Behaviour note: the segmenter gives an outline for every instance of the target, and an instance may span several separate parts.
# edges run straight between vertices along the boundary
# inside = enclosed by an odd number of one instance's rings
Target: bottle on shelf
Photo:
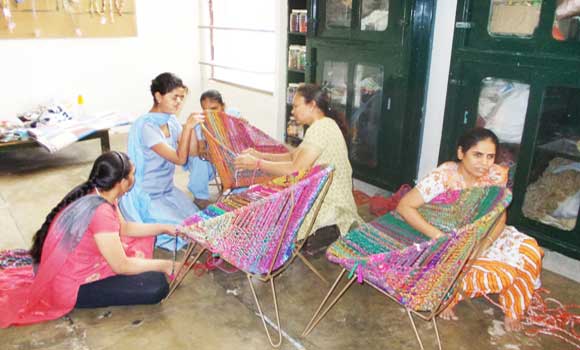
[[[298,54],[297,63],[297,69],[303,71],[305,70],[306,64],[306,46],[299,46],[297,53]]]
[[[297,13],[298,21],[298,26],[297,31],[301,33],[306,33],[307,31],[307,21],[308,23],[307,14],[307,10],[296,10],[298,14]]]
[[[299,85],[298,83],[289,83],[287,89],[287,103],[288,105],[292,105],[293,99],[296,93],[297,89]]]
[[[293,33],[298,32],[299,32],[300,26],[300,17],[299,10],[292,10],[290,15],[289,26],[289,31]]]
[[[303,71],[305,69],[306,61],[306,46],[302,45],[290,45],[288,53],[288,68],[290,69],[299,70]]]

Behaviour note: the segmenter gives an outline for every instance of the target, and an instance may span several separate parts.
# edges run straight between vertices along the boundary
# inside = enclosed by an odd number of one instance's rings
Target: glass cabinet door
[[[362,0],[361,6],[360,27],[360,31],[384,31],[388,28],[389,10],[389,0]]]
[[[327,0],[325,6],[325,27],[328,28],[338,27],[339,28],[350,28],[351,26],[352,4],[352,0]]]
[[[327,60],[322,62],[322,73],[321,86],[327,89],[330,96],[330,107],[332,111],[336,116],[338,120],[346,120],[347,114],[348,88],[348,82],[349,66],[347,62]]]
[[[498,78],[489,76],[482,79],[479,92],[476,125],[489,129],[497,135],[500,143],[499,151],[496,155],[496,163],[504,166],[509,169],[508,187],[512,188],[522,139],[528,106],[530,91],[530,85],[527,83],[511,79]]]
[[[350,150],[349,150],[351,161],[370,168],[376,168],[378,164],[378,139],[381,123],[381,119],[383,95],[383,87],[384,73],[382,65],[355,64],[353,113],[350,118]]]
[[[318,52],[316,82],[327,88],[331,99],[331,109],[338,119],[346,125],[346,141],[354,176],[359,179],[379,185],[394,187],[399,185],[402,171],[398,165],[401,159],[401,144],[405,142],[401,131],[401,121],[393,117],[391,103],[401,109],[406,94],[392,95],[392,88],[387,88],[387,78],[394,74],[391,68],[387,69],[384,65],[368,58],[377,56],[371,52],[349,51],[342,55],[343,61],[332,59],[334,50],[323,50]]]
[[[538,27],[540,23],[543,0],[464,0],[463,3],[466,8],[458,19],[459,25],[456,24],[457,32],[463,36],[462,43],[465,47],[481,49],[495,49],[512,51],[529,52],[533,51],[541,31]]]
[[[315,15],[320,22],[315,35],[323,37],[374,41],[386,44],[400,42],[405,28],[408,24],[407,14],[410,10],[405,8],[412,2],[404,1],[380,0],[310,0],[316,5],[311,9],[318,11]]]
[[[510,169],[508,187],[512,187],[520,152],[530,97],[531,70],[527,69],[514,70],[508,65],[492,65],[466,61],[454,68],[447,100],[447,113],[453,116],[446,118],[445,133],[441,147],[440,163],[446,161],[455,159],[457,140],[465,130],[477,126],[488,128],[496,134],[500,142],[500,149],[496,157],[496,162]]]
[[[573,6],[574,1],[564,0],[547,1],[543,0],[460,0],[460,9],[457,20],[456,27],[457,38],[460,46],[468,48],[517,52],[552,55],[557,54],[580,54],[580,47],[577,43],[580,39],[580,6]]]
[[[542,0],[489,0],[491,5],[487,27],[487,30],[490,36],[495,37],[501,36],[508,37],[515,37],[525,39],[533,38],[535,31],[539,24]]]
[[[533,160],[526,188],[522,211],[526,218],[566,231],[573,231],[578,225],[577,221],[580,205],[580,88],[561,86],[550,86],[545,89],[541,106],[538,134],[533,152]]]

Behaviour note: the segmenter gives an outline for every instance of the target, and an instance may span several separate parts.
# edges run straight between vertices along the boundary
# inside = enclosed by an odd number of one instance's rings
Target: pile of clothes
[[[4,120],[0,120],[0,143],[4,143],[18,141],[23,141],[28,140],[31,136],[28,131],[35,128],[55,125],[73,119],[71,112],[64,105],[52,103],[44,105],[40,105],[33,109],[24,113],[17,115],[17,119]]]
[[[550,161],[548,166],[538,180],[528,186],[525,197],[522,209],[525,216],[558,228],[569,231],[573,230],[576,224],[580,202],[580,163],[567,159],[556,157]]]

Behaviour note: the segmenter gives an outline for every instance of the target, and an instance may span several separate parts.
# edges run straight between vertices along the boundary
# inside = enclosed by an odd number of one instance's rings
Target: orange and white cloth
[[[461,282],[458,291],[450,305],[454,305],[465,297],[473,298],[489,294],[499,294],[499,303],[508,317],[515,319],[521,319],[531,302],[534,290],[540,287],[540,275],[543,252],[534,239],[520,232],[514,226],[507,226],[490,247],[480,257],[475,260]],[[467,187],[461,175],[458,171],[458,164],[454,162],[448,162],[441,165],[419,182],[416,186],[424,201],[428,202],[440,194],[452,190],[463,189]],[[505,186],[507,182],[507,169],[499,165],[493,165],[488,173],[482,176],[474,186]]]

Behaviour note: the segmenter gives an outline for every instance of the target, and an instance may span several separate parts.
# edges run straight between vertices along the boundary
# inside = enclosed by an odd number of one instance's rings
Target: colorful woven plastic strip
[[[507,189],[499,187],[486,187],[449,192],[422,206],[419,211],[427,221],[448,234],[436,240],[431,240],[411,227],[396,214],[387,214],[350,232],[328,248],[327,258],[358,275],[359,281],[366,279],[394,297],[403,305],[415,311],[432,311],[453,293],[449,290],[468,259],[471,252],[482,236],[486,234],[511,201],[511,192]]]
[[[204,135],[208,143],[208,150],[210,158],[215,167],[223,185],[223,190],[239,187],[245,187],[253,184],[266,182],[274,177],[259,170],[236,170],[233,164],[235,157],[246,149],[251,148],[261,152],[272,153],[284,153],[289,151],[284,146],[260,130],[246,122],[234,117],[229,116],[222,112],[207,112],[205,126],[203,129]]]
[[[13,249],[9,250],[0,250],[0,269],[4,269],[15,268],[30,265],[33,263],[32,258],[28,250],[22,249]]]
[[[309,170],[274,179],[266,183],[252,186],[244,192],[227,196],[221,201],[185,220],[183,230],[186,235],[240,270],[256,274],[266,274],[283,265],[292,255],[297,233],[306,215],[314,204],[334,169],[329,166],[317,166]]]

